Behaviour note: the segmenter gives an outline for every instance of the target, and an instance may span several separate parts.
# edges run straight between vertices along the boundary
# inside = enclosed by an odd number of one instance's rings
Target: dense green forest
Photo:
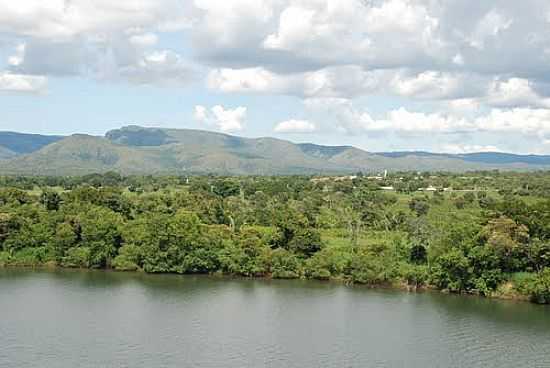
[[[110,268],[121,271],[138,270],[150,273],[215,273],[254,277],[331,279],[352,283],[410,288],[428,288],[490,296],[529,299],[538,303],[550,303],[550,172],[506,173],[491,171],[464,174],[434,173],[393,173],[387,177],[367,177],[360,174],[348,177],[230,177],[208,176],[185,177],[121,176],[115,173],[97,174],[80,177],[0,177],[0,266],[52,266],[86,268]]]

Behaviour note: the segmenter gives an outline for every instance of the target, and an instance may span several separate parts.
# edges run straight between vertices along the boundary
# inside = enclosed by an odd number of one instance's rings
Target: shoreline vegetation
[[[550,172],[506,173],[491,171],[462,174],[440,173],[393,173],[389,175],[366,176],[362,174],[342,177],[282,176],[268,177],[172,176],[121,176],[116,173],[95,174],[82,177],[0,177],[0,267],[48,267],[104,269],[153,273],[201,274],[290,279],[313,279],[409,290],[425,289],[506,299],[527,300],[541,304],[550,304]]]
[[[503,285],[497,290],[489,294],[481,294],[477,292],[467,291],[454,292],[449,290],[441,289],[428,285],[410,285],[402,280],[391,283],[369,284],[359,283],[339,278],[310,278],[306,277],[288,278],[276,278],[271,275],[263,275],[247,276],[243,275],[218,272],[210,273],[175,273],[171,272],[159,273],[148,273],[141,269],[132,270],[111,268],[104,268],[64,267],[52,262],[39,264],[20,264],[0,263],[0,269],[27,270],[58,271],[73,271],[78,272],[87,271],[108,272],[149,275],[152,276],[157,275],[192,276],[200,276],[231,280],[301,280],[307,282],[311,282],[332,283],[347,286],[355,286],[364,287],[368,289],[391,290],[412,293],[433,292],[437,293],[458,295],[468,297],[478,297],[498,300],[502,300],[522,302],[533,302],[528,295],[522,294],[517,290],[512,282],[507,283]]]

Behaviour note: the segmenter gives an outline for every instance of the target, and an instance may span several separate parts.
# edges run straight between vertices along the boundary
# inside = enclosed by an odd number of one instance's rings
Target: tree
[[[120,215],[107,208],[93,206],[85,214],[80,215],[79,222],[81,228],[82,246],[89,248],[90,252],[89,266],[97,268],[110,267],[112,259],[116,256],[118,249],[122,244],[121,226],[122,222]]]
[[[531,301],[540,304],[550,304],[550,268],[546,268],[536,274],[531,275],[527,278],[521,281],[516,287],[519,291],[525,294],[529,295]]]
[[[302,272],[302,267],[300,259],[294,254],[283,248],[278,248],[280,249],[276,249],[272,252],[270,270],[273,278],[278,278],[289,279],[301,277],[300,276]]]
[[[261,238],[260,234],[252,230],[245,230],[239,234],[231,241],[225,243],[220,255],[220,259],[222,270],[232,274],[237,274],[245,276],[260,276],[264,275],[268,272],[269,264],[269,259],[271,255],[271,250]]]
[[[413,198],[409,203],[409,207],[411,211],[415,212],[417,216],[421,216],[428,215],[427,214],[429,210],[429,204],[424,200],[419,199],[417,198]]]
[[[61,197],[58,192],[51,190],[44,190],[41,195],[40,197],[40,201],[48,211],[57,211],[62,201]]]
[[[470,289],[471,285],[470,283],[473,271],[469,260],[461,249],[454,248],[437,258],[431,274],[431,282],[439,288],[442,289],[448,289],[449,291],[458,292]]]
[[[527,248],[529,241],[529,233],[527,227],[517,223],[511,219],[503,216],[498,218],[490,220],[486,226],[481,230],[481,237],[485,242],[486,246],[492,249],[498,255],[501,260],[503,270],[507,272],[514,272],[520,270],[523,264],[527,254]]]
[[[321,240],[319,232],[309,225],[307,218],[301,214],[287,207],[288,208],[282,208],[276,221],[277,232],[273,238],[272,243],[275,248],[282,248],[295,253],[303,257],[309,257],[321,249]]]

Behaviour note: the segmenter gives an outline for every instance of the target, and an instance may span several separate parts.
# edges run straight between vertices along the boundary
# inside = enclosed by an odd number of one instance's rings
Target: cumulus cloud
[[[470,97],[476,97],[484,95],[489,82],[488,78],[472,74],[443,72],[430,70],[416,74],[406,71],[396,72],[394,76],[389,83],[390,91],[397,95],[419,99],[429,99],[433,100],[444,99],[464,99]]]
[[[24,43],[20,43],[15,47],[14,54],[8,57],[8,65],[12,67],[16,67],[20,65],[23,62],[25,53],[26,44]]]
[[[487,103],[492,106],[505,107],[531,106],[532,107],[550,107],[550,98],[542,96],[534,90],[532,84],[529,80],[522,78],[512,78],[505,80],[494,80],[490,86],[487,98]]]
[[[16,4],[8,1],[0,2],[0,32],[20,42],[15,51],[8,59],[7,66],[9,71],[15,74],[57,76],[81,76],[102,79],[123,80],[133,83],[178,86],[187,84],[191,74],[196,74],[196,67],[191,67],[192,63],[173,51],[164,49],[155,49],[159,40],[158,33],[189,28],[194,12],[193,6],[187,2],[181,2],[177,0],[150,0],[113,2],[104,0],[91,1],[85,0],[56,0],[48,1],[26,0]]]
[[[549,3],[543,0],[484,2],[389,0],[371,1],[353,0],[236,0],[225,2],[214,0],[142,0],[138,1],[26,0],[21,2],[0,2],[0,33],[25,41],[27,49],[9,58],[12,72],[29,74],[96,76],[93,72],[110,63],[104,59],[117,59],[117,63],[134,70],[144,65],[139,74],[152,73],[147,79],[153,82],[160,73],[146,63],[148,48],[156,48],[164,32],[186,31],[199,62],[213,68],[208,78],[208,86],[226,92],[275,93],[296,95],[302,97],[354,97],[376,93],[397,95],[413,99],[453,99],[478,98],[497,107],[508,103],[491,95],[492,80],[524,80],[537,84],[547,80],[547,66],[550,58]],[[166,72],[174,71],[172,62]],[[161,77],[158,84],[165,84],[165,78]],[[532,98],[526,98],[532,106]]]
[[[156,34],[152,33],[148,32],[150,33],[137,34],[131,35],[129,38],[129,42],[137,46],[146,47],[150,46],[154,46],[158,41],[158,37]]]
[[[226,68],[212,70],[208,76],[208,88],[228,93],[272,93],[292,95],[305,98],[316,97],[343,97],[348,98],[364,94],[368,91],[374,92],[382,83],[384,76],[384,72],[367,72],[356,66],[337,66],[310,72],[300,72],[289,74],[278,74],[261,67],[255,68],[236,69]]]
[[[126,65],[120,66],[114,71],[118,76],[133,83],[145,85],[155,85],[176,87],[186,85],[195,77],[195,67],[185,60],[179,55],[169,50],[160,50],[146,53],[133,63]]]
[[[442,151],[447,153],[462,154],[468,153],[487,152],[502,152],[499,148],[493,145],[479,145],[473,144],[475,145],[461,144],[444,144],[442,147]]]
[[[250,5],[250,1],[241,0],[218,9],[212,1],[199,1],[202,11],[192,32],[199,36],[194,46],[199,55],[216,68],[210,75],[209,87],[227,92],[254,92],[292,94],[304,97],[353,97],[375,93],[402,96],[413,99],[433,100],[476,99],[491,106],[512,106],[495,95],[494,80],[523,79],[535,84],[546,81],[550,49],[549,21],[550,3],[539,0],[491,2],[450,2],[398,0],[371,1],[349,0],[259,0]],[[516,99],[520,105],[527,100],[529,106],[545,106],[546,101],[534,103],[532,98]],[[242,14],[235,10],[240,7],[247,10]],[[349,75],[349,82],[338,83]],[[334,72],[340,78],[333,78],[330,72]]]
[[[317,128],[315,124],[309,121],[305,120],[300,120],[293,119],[289,120],[283,121],[275,125],[274,132],[279,133],[309,133],[316,132]]]
[[[185,2],[174,0],[148,0],[132,1],[124,0],[115,2],[108,0],[50,0],[46,1],[38,0],[24,0],[19,2],[5,1],[0,2],[0,32],[11,34],[59,41],[90,34],[110,34],[132,28],[139,28],[172,29],[189,27],[194,9]]]
[[[479,50],[483,49],[488,38],[496,38],[501,33],[510,27],[513,23],[513,19],[501,13],[497,9],[492,9],[484,15],[477,24],[473,32],[467,39],[470,46]]]
[[[194,111],[194,117],[197,122],[212,126],[223,132],[234,132],[243,130],[247,114],[247,108],[240,106],[234,109],[227,109],[220,105],[213,106],[210,110],[202,105],[196,105]]]
[[[362,111],[356,108],[350,101],[342,99],[312,99],[305,102],[312,113],[319,113],[328,117],[330,121],[333,121],[337,130],[350,134],[375,134],[392,133],[404,136],[423,136],[427,134],[442,135],[472,134],[485,132],[515,134],[538,139],[542,142],[550,138],[550,109],[542,108],[494,108],[486,113],[473,117],[468,117],[448,112],[426,112],[410,111],[403,107],[391,110],[377,118],[367,111]]]
[[[39,93],[44,92],[47,86],[47,78],[43,76],[36,76],[16,74],[4,72],[0,72],[0,91],[8,92],[27,93]]]
[[[195,78],[198,67],[177,53],[170,50],[160,49],[150,49],[155,43],[155,37],[151,34],[139,34],[125,37],[106,39],[101,38],[91,41],[82,42],[78,40],[55,42],[34,39],[18,45],[14,54],[8,59],[8,68],[12,73],[35,75],[66,76],[85,76],[101,80],[125,81],[131,83],[164,86],[185,86]]]

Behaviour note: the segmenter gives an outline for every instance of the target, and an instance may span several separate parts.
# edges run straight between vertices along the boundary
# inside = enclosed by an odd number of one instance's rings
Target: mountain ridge
[[[108,131],[104,136],[77,134],[66,136],[52,136],[11,132],[0,132],[0,174],[65,175],[85,174],[94,172],[117,171],[126,174],[175,174],[188,173],[199,174],[258,175],[309,174],[340,174],[358,172],[378,172],[382,170],[417,171],[461,171],[498,169],[507,170],[529,170],[550,169],[550,155],[520,155],[497,152],[489,153],[485,152],[462,154],[434,153],[422,151],[370,152],[348,145],[328,146],[311,143],[296,143],[272,137],[248,138],[222,133],[191,129],[146,128],[134,125]]]

